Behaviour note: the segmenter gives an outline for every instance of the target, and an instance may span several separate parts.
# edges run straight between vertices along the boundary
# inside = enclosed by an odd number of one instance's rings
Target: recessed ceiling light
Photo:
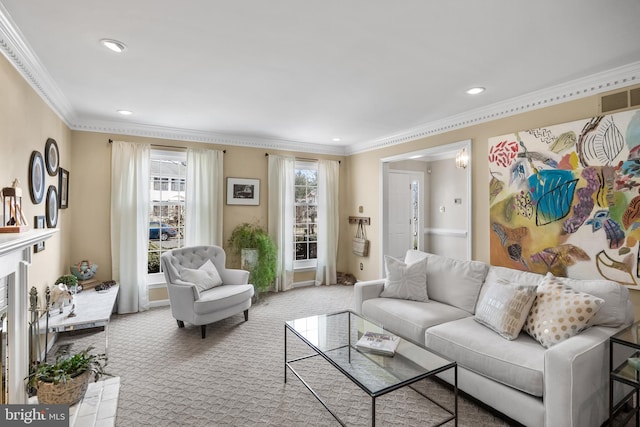
[[[341,140],[342,139],[338,137],[334,137],[333,139],[332,137],[332,141],[336,142],[340,142]]]
[[[474,87],[469,89],[465,92],[468,94],[473,95],[479,94],[485,91],[485,88],[483,87]]]
[[[133,112],[128,110],[117,110],[118,113],[122,115],[128,116],[133,114]]]
[[[101,44],[110,50],[117,53],[121,53],[127,49],[126,45],[123,43],[119,41],[111,39],[104,39],[100,40]]]

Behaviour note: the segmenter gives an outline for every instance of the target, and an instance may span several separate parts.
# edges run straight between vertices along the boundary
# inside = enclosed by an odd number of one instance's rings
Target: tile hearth
[[[116,418],[120,384],[120,377],[114,377],[96,382],[90,382],[84,397],[81,402],[69,408],[70,427],[114,427]],[[29,398],[29,403],[33,404],[37,404],[37,397]]]

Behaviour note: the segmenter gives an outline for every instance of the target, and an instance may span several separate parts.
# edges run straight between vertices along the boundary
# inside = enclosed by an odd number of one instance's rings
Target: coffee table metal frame
[[[289,321],[284,323],[284,382],[287,383],[287,370],[290,370],[325,408],[342,426],[347,426],[301,375],[294,368],[292,364],[307,359],[320,356],[371,397],[371,426],[376,427],[376,398],[401,388],[407,386],[448,413],[449,417],[434,426],[439,426],[454,420],[454,425],[457,426],[458,399],[457,376],[457,362],[449,361],[436,353],[397,334],[401,339],[401,343],[393,359],[394,364],[417,365],[402,355],[404,349],[413,352],[419,352],[442,359],[442,363],[433,368],[422,367],[422,371],[406,378],[402,378],[386,370],[377,360],[384,360],[385,356],[381,356],[360,352],[355,346],[356,342],[352,339],[354,324],[354,320],[374,327],[377,332],[388,332],[380,325],[349,310],[334,313]],[[304,334],[295,328],[294,323],[302,320],[316,318],[327,318],[342,315],[348,318],[348,337],[343,337],[345,342],[325,349],[311,342]],[[410,385],[453,368],[454,378],[453,388],[454,398],[454,409],[452,410],[435,401],[425,394]],[[378,370],[382,369],[385,373],[395,377],[396,381],[384,387],[373,390],[363,382],[364,377],[359,378],[343,367],[331,354],[337,351],[347,352],[348,363],[351,364],[355,357],[362,361],[362,356],[366,357],[366,364],[370,364],[371,368]],[[309,347],[314,350],[314,353],[289,360],[287,358],[287,331],[291,332]],[[358,331],[359,335],[365,331]]]

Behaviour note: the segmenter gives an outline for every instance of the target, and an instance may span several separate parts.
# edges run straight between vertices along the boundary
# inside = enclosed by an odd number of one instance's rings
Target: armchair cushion
[[[194,302],[193,308],[195,313],[200,314],[206,314],[211,312],[223,310],[227,308],[244,302],[251,299],[254,293],[253,285],[248,284],[244,285],[226,285],[212,288],[206,291],[200,293],[200,298]]]
[[[180,272],[180,276],[183,281],[194,284],[200,292],[222,285],[222,280],[216,268],[210,260],[207,260],[204,264],[197,269],[185,268]]]

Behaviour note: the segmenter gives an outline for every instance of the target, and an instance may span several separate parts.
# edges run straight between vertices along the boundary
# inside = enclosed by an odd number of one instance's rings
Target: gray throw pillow
[[[203,291],[222,285],[222,280],[214,264],[209,259],[207,262],[198,269],[188,269],[186,268],[181,271],[181,279],[186,282],[192,283],[197,287],[199,291]]]
[[[406,299],[425,302],[429,300],[427,292],[426,280],[427,264],[427,258],[408,264],[389,256],[385,256],[385,266],[387,275],[381,297],[389,298]]]

